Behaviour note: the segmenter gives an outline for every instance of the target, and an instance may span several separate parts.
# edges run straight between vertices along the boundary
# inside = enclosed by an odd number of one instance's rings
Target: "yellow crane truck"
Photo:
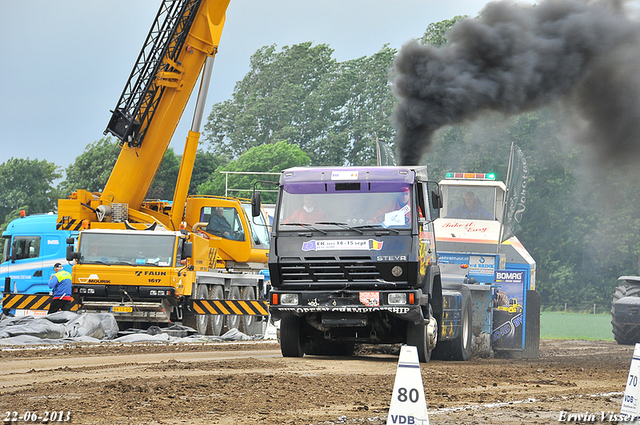
[[[73,261],[73,291],[82,312],[113,312],[120,323],[137,326],[178,322],[194,327],[201,333],[218,335],[226,328],[238,328],[248,334],[262,333],[268,315],[263,278],[259,271],[266,268],[269,236],[265,214],[252,217],[250,200],[205,196],[187,196],[200,135],[200,129],[208,86],[229,0],[164,0],[105,131],[120,139],[121,152],[103,191],[99,194],[77,189],[68,199],[59,199],[57,229],[79,231],[79,239],[68,238],[67,260]],[[145,198],[198,78],[201,82],[192,125],[187,137],[173,199],[169,201],[149,200]],[[226,220],[228,230],[218,232],[212,225],[214,218]]]

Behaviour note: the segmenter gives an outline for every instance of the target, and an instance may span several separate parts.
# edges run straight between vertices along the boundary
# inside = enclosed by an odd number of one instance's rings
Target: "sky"
[[[0,5],[0,62],[3,68],[0,83],[0,165],[12,157],[52,161],[63,171],[90,144],[101,138],[136,60],[160,4],[160,0],[1,0]],[[214,104],[231,98],[235,84],[248,73],[250,56],[263,46],[274,44],[279,48],[310,41],[316,44],[328,44],[334,51],[334,59],[344,61],[374,54],[386,44],[399,50],[408,40],[421,37],[429,24],[462,15],[476,16],[488,1],[482,0],[327,0],[319,1],[297,0],[231,0],[214,67],[205,110],[205,121]],[[169,146],[181,156],[195,105],[194,93]]]

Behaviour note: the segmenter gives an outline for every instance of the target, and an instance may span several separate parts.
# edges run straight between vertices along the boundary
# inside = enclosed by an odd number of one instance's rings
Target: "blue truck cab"
[[[3,242],[2,261],[0,265],[0,282],[4,283],[2,287],[5,293],[38,294],[49,294],[48,282],[53,272],[54,263],[61,263],[66,271],[71,272],[71,266],[66,259],[67,237],[76,236],[78,232],[58,230],[56,228],[57,214],[38,214],[19,218],[12,221],[2,235]]]

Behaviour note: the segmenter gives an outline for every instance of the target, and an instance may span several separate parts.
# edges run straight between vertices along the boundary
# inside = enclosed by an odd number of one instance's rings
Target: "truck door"
[[[48,283],[50,273],[45,273],[42,258],[42,238],[39,236],[26,236],[22,235],[13,237],[10,248],[11,256],[5,264],[7,269],[7,273],[10,280],[10,292],[24,293],[49,292]]]

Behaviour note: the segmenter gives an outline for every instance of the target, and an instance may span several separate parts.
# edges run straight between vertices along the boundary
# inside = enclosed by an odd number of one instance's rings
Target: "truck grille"
[[[285,257],[281,259],[281,274],[283,283],[308,283],[317,282],[321,283],[344,282],[368,282],[375,281],[381,278],[380,274],[370,257],[307,257],[303,258],[295,257]]]

